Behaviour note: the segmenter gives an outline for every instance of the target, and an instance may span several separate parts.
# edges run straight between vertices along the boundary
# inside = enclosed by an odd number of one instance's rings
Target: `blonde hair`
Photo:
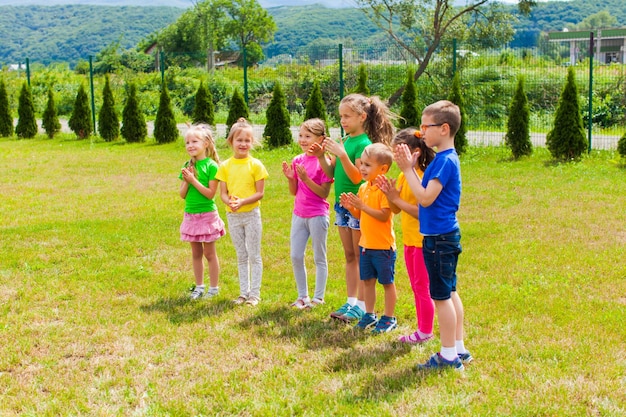
[[[387,165],[389,169],[392,165],[393,159],[393,154],[391,149],[388,145],[378,142],[380,143],[373,143],[365,147],[362,153],[376,161],[380,165]]]
[[[307,120],[302,123],[301,128],[303,128],[312,134],[316,136],[325,136],[326,132],[326,129],[324,121],[318,118],[313,118]]]
[[[434,122],[438,124],[448,124],[451,136],[455,136],[461,124],[461,116],[459,107],[450,101],[446,100],[440,100],[428,106],[422,111],[422,115],[432,116]]]
[[[219,164],[220,160],[216,148],[211,128],[208,124],[198,123],[199,124],[188,125],[188,128],[185,134],[185,138],[190,137],[194,137],[200,139],[206,144],[205,155]],[[195,166],[197,158],[193,157],[185,164],[193,171],[194,176],[196,175]]]
[[[249,130],[250,134],[253,139],[252,146],[253,148],[261,145],[260,141],[255,137],[252,125],[248,122],[245,118],[241,117],[231,126],[227,139],[228,144],[232,147],[234,138],[240,131],[245,130]]]
[[[397,116],[389,110],[387,106],[377,96],[368,97],[355,93],[346,96],[342,99],[340,105],[346,105],[353,111],[359,115],[364,114],[367,116],[363,124],[364,129],[372,143],[382,142],[388,145],[391,143],[395,130],[392,120],[397,119]]]

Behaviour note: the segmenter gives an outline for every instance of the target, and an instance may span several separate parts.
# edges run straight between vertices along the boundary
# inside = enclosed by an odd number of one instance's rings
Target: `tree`
[[[119,136],[120,129],[118,116],[115,110],[115,104],[113,94],[110,85],[110,81],[108,75],[105,78],[105,83],[102,94],[103,96],[103,102],[98,117],[98,131],[103,139],[108,142],[116,140]]]
[[[241,93],[236,87],[231,98],[229,107],[229,111],[226,122],[227,126],[227,134],[231,127],[238,119],[242,117],[248,119],[249,117],[249,111]]]
[[[201,80],[201,82],[195,96],[195,102],[192,119],[194,123],[205,123],[210,125],[214,125],[214,107],[213,98],[210,92]]]
[[[527,97],[524,88],[524,79],[520,76],[517,86],[516,91],[511,103],[509,111],[509,115],[507,123],[507,132],[505,136],[505,144],[511,149],[514,159],[519,159],[520,157],[530,155],[533,149],[530,137],[530,128],[529,124],[530,118],[530,110]]]
[[[314,118],[318,118],[326,122],[327,119],[326,108],[321,92],[319,82],[315,79],[312,90],[308,99],[305,105],[305,120]]]
[[[42,126],[49,138],[53,138],[55,134],[61,130],[61,125],[58,118],[52,88],[48,88],[48,93],[47,91],[48,98],[46,108],[42,116]]]
[[[122,114],[122,119],[121,136],[128,142],[144,142],[147,136],[147,128],[144,115],[140,109],[135,84],[131,83],[129,86],[127,99]]]
[[[267,122],[264,131],[263,136],[270,148],[274,148],[293,143],[293,137],[290,128],[290,116],[286,106],[286,100],[279,83],[277,81],[274,85],[273,96],[266,111],[266,116]]]
[[[615,27],[618,25],[618,20],[615,16],[611,15],[609,11],[604,10],[597,13],[590,15],[585,18],[578,24],[573,26],[572,29],[579,30],[590,30]]]
[[[577,88],[575,82],[575,75],[573,67],[569,67],[568,70],[567,80],[557,105],[553,128],[546,136],[546,144],[553,158],[561,160],[570,160],[579,158],[587,148],[587,142],[585,136],[581,113]]]
[[[0,79],[0,137],[7,137],[12,135],[14,130],[13,119],[11,115],[6,86],[3,79]]]
[[[356,3],[376,25],[386,32],[396,43],[410,54],[419,63],[414,75],[416,81],[424,73],[431,59],[442,44],[447,42],[451,36],[457,38],[462,35],[468,39],[480,40],[483,46],[490,43],[500,45],[510,40],[514,33],[511,23],[513,19],[509,13],[504,12],[500,4],[486,0],[470,0],[460,7],[455,7],[451,0],[355,0]],[[518,0],[519,11],[528,15],[532,6],[536,5],[536,0]],[[389,98],[389,104],[392,105],[401,97],[403,86]]]
[[[92,115],[87,94],[83,84],[81,84],[77,92],[72,113],[68,123],[68,125],[72,131],[76,134],[79,139],[83,139],[89,136],[92,132]]]
[[[465,152],[468,145],[467,134],[466,115],[463,97],[461,93],[461,86],[460,73],[458,70],[453,77],[451,92],[448,100],[459,106],[461,117],[461,123],[454,139],[455,148],[458,154],[461,155]]]
[[[365,64],[361,63],[358,68],[358,73],[357,86],[354,92],[361,94],[365,96],[369,96],[370,92],[369,88],[367,84],[367,70]]]
[[[224,0],[208,0],[210,1],[195,2],[192,12],[197,20],[202,30],[202,35],[200,42],[207,55],[206,65],[208,71],[214,70],[214,55],[216,49],[221,47],[225,44],[226,38],[224,31],[225,20],[226,16],[224,10],[229,1]]]
[[[619,139],[617,148],[618,152],[622,157],[626,158],[626,133],[624,133],[624,135]]]
[[[228,18],[225,24],[224,29],[227,36],[235,42],[241,51],[247,50],[248,46],[255,44],[259,45],[272,40],[277,27],[273,19],[263,7],[259,4],[257,0],[233,0],[226,3],[225,11]],[[248,61],[247,66],[253,65],[255,62]]]
[[[35,115],[33,100],[30,89],[26,82],[24,82],[21,88],[18,105],[18,120],[15,131],[16,135],[21,138],[32,138],[37,134],[38,130]]]
[[[174,142],[178,138],[179,134],[168,91],[166,83],[164,81],[161,85],[161,91],[159,105],[154,124],[154,137],[159,144]]]
[[[410,68],[408,71],[407,81],[401,98],[402,106],[400,113],[399,124],[400,128],[417,127],[421,124],[420,115],[417,104],[417,94],[415,82],[413,78],[413,73]]]

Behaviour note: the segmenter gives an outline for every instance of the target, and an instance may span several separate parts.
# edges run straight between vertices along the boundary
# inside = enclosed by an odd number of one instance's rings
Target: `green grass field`
[[[0,415],[191,416],[307,416],[626,416],[626,171],[615,152],[595,151],[578,163],[553,164],[546,149],[536,149],[532,157],[512,163],[505,147],[473,148],[462,158],[464,189],[459,217],[463,235],[459,271],[459,291],[466,308],[466,344],[476,359],[464,372],[420,373],[413,368],[439,348],[438,340],[413,348],[397,344],[396,338],[416,326],[412,296],[399,249],[396,275],[399,299],[396,312],[401,329],[382,336],[369,336],[329,320],[328,314],[345,301],[342,249],[334,226],[329,233],[329,281],[325,304],[310,311],[295,311],[288,306],[297,297],[288,252],[292,200],[279,164],[295,155],[297,148],[255,151],[270,173],[262,206],[265,268],[261,303],[256,307],[234,307],[230,301],[238,295],[235,254],[228,235],[217,244],[222,267],[219,297],[190,303],[186,291],[193,282],[189,246],[178,239],[184,203],[178,195],[178,171],[186,156],[181,142],[168,145],[106,143],[74,140],[72,135],[61,135],[58,139],[0,140]],[[231,152],[221,143],[220,156],[225,159]]]

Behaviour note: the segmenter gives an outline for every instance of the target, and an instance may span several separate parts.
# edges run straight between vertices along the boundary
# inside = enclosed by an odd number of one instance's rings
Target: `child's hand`
[[[300,180],[304,182],[309,178],[305,168],[303,165],[299,164],[297,164],[296,167],[296,172]]]
[[[294,171],[291,165],[284,161],[282,163],[282,170],[287,179],[293,179],[295,178]]]
[[[391,201],[398,197],[399,197],[399,190],[396,189],[396,180],[388,178],[383,175],[379,175],[376,179],[376,184],[379,188],[387,197],[387,199]]]
[[[411,154],[411,153],[407,145],[402,143],[395,146],[394,155],[394,160],[398,166],[403,172],[413,168],[417,162],[418,156],[420,156],[416,153]]]
[[[348,209],[352,208],[360,210],[362,208],[363,204],[363,203],[358,196],[352,193],[342,193],[340,196],[340,205]]]
[[[229,206],[233,212],[235,212],[242,206],[242,202],[243,200],[236,196],[232,195],[231,195],[229,199]]]
[[[324,148],[322,143],[318,143],[316,142],[311,145],[307,151],[307,153],[318,158],[324,155]]]
[[[195,177],[192,170],[189,168],[185,167],[181,169],[183,179],[188,183],[193,183],[195,179]]]
[[[343,142],[337,142],[333,140],[330,138],[325,138],[323,142],[324,151],[325,150],[329,152],[338,157],[342,157],[341,156],[346,154],[345,148],[344,147]]]

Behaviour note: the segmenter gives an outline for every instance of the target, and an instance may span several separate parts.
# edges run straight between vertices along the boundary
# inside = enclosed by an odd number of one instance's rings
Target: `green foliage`
[[[52,88],[48,88],[48,98],[46,108],[42,116],[42,126],[49,138],[53,138],[61,129],[61,125],[59,121],[54,100],[54,96]]]
[[[80,84],[76,97],[72,114],[68,122],[68,125],[72,131],[76,134],[79,139],[83,139],[89,136],[92,132],[92,117],[87,94],[83,84]]]
[[[626,158],[626,133],[624,133],[624,135],[619,139],[617,148],[618,152],[621,156]]]
[[[319,82],[315,80],[310,94],[305,106],[305,120],[314,118],[318,118],[322,120],[326,123],[327,119],[326,107],[323,99],[321,91]]]
[[[195,102],[192,119],[193,123],[205,123],[210,125],[214,125],[214,104],[212,95],[206,86],[201,82],[195,96]]]
[[[461,84],[460,73],[458,70],[453,77],[451,92],[448,99],[459,107],[461,115],[461,124],[455,136],[454,143],[455,141],[455,148],[458,154],[461,155],[465,152],[468,146],[466,112],[463,97],[461,93]]]
[[[173,111],[171,105],[170,99],[166,83],[164,81],[161,86],[161,90],[159,106],[154,124],[154,136],[157,142],[161,144],[166,143],[173,142],[178,138],[179,133]]]
[[[280,83],[276,82],[273,91],[273,95],[266,112],[266,124],[263,135],[270,148],[274,148],[291,144],[294,140],[290,128],[290,116],[285,103],[285,97],[280,86]]]
[[[568,68],[567,80],[559,100],[554,120],[553,129],[546,135],[546,145],[553,157],[558,160],[571,160],[578,159],[587,149],[587,142],[584,131],[579,102],[578,91],[575,82],[575,75],[573,67]]]
[[[516,91],[510,105],[507,127],[507,132],[505,136],[505,144],[511,149],[514,159],[519,159],[520,157],[532,154],[532,143],[530,139],[530,109],[528,103],[527,97],[524,91],[524,79],[520,76]]]
[[[367,97],[371,96],[370,95],[370,90],[367,83],[368,78],[367,73],[367,69],[364,63],[360,63],[358,68],[358,72],[357,85],[353,93],[361,94]]]
[[[20,92],[18,111],[18,120],[15,131],[16,135],[20,138],[32,138],[37,134],[38,130],[35,114],[33,100],[30,88],[25,81]]]
[[[403,129],[409,127],[416,127],[420,126],[421,122],[420,118],[421,116],[417,106],[417,92],[413,74],[414,76],[414,71],[409,68],[407,76],[407,82],[403,91],[401,99],[402,106],[400,112],[399,127]]]
[[[137,97],[136,84],[132,83],[129,86],[127,98],[122,115],[122,119],[121,136],[128,142],[145,142],[147,135],[147,127],[144,115],[140,109],[140,105]]]
[[[7,137],[13,135],[13,119],[11,115],[6,86],[3,79],[0,79],[0,137]]]
[[[228,131],[237,120],[242,117],[248,119],[249,117],[249,111],[247,106],[241,93],[238,88],[235,88],[232,96],[230,101],[229,110],[226,123]]]
[[[102,94],[103,99],[101,108],[98,117],[98,130],[101,137],[108,142],[116,140],[119,137],[120,131],[119,121],[117,113],[115,109],[115,104],[113,94],[110,85],[110,81],[108,76],[105,76],[105,82]]]

